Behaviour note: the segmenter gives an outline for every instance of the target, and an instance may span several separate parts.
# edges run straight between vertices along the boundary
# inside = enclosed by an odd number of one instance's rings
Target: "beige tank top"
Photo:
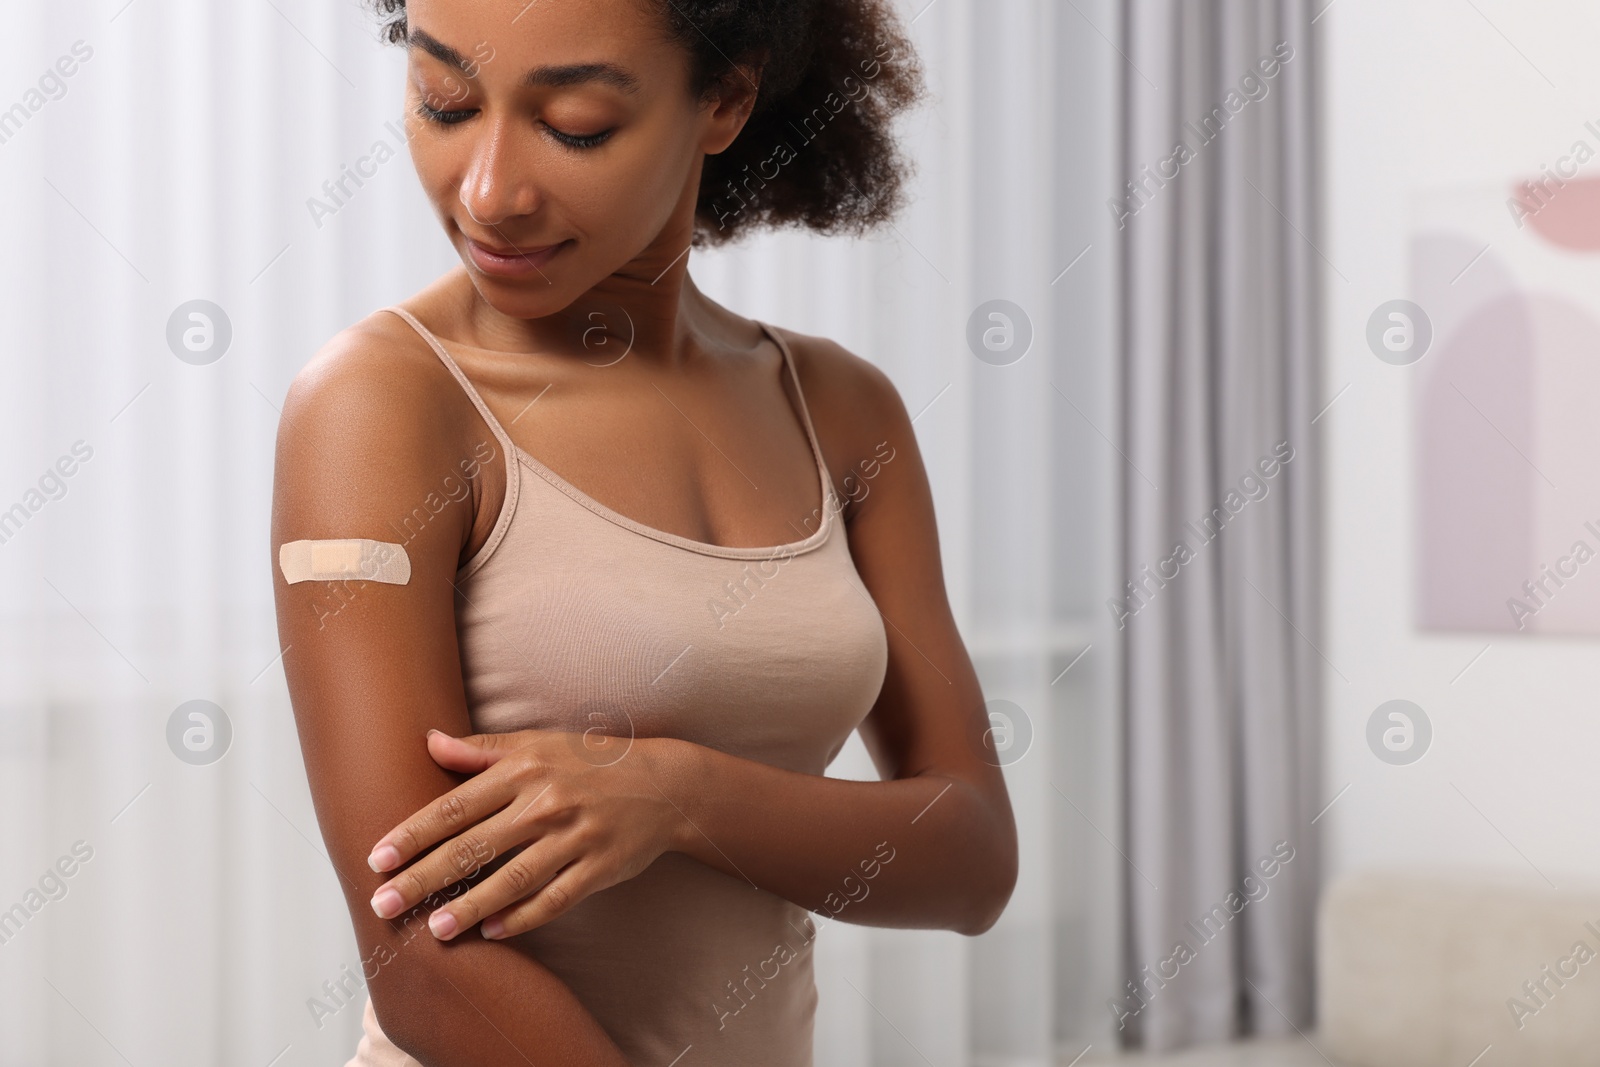
[[[799,416],[816,463],[823,505],[792,543],[770,547],[719,547],[644,526],[590,498],[515,445],[441,342],[407,311],[391,307],[426,339],[463,388],[508,458],[505,500],[490,538],[458,572],[457,627],[470,718],[478,733],[536,728],[674,737],[782,768],[819,776],[875,703],[885,676],[888,646],[880,615],[853,565],[833,488],[786,342],[763,323],[795,384]],[[634,1064],[652,1067],[811,1067],[815,991],[811,953],[818,926],[806,909],[677,853],[667,853],[636,877],[588,898],[554,921],[511,940],[567,983]],[[346,1067],[421,1067],[382,1035],[368,998],[360,1047]],[[610,761],[626,743],[610,741],[591,749],[591,758]]]

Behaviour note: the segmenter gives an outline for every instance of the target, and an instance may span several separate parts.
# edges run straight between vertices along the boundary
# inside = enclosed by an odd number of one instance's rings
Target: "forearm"
[[[657,756],[660,787],[684,817],[676,848],[701,862],[821,914],[862,925],[982,932],[996,920],[1013,886],[1016,860],[1015,831],[1008,805],[995,805],[972,783],[932,773],[890,781],[858,782],[793,772],[678,740],[663,745]]]
[[[367,970],[377,969],[369,984],[380,1026],[391,1041],[426,1067],[525,1067],[529,1062],[573,1064],[585,1067],[628,1067],[619,1049],[567,986],[557,976],[510,941],[489,941],[473,935],[450,942],[438,942],[425,927],[427,909],[417,908],[412,921],[394,920],[385,936],[367,949]]]

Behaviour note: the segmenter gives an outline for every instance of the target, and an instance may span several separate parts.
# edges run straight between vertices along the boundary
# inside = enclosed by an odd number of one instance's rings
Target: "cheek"
[[[407,119],[405,128],[409,152],[420,183],[430,198],[437,204],[456,203],[458,197],[459,181],[466,168],[470,142],[464,139],[451,141],[435,136],[427,123],[418,117],[412,116]]]
[[[666,138],[638,139],[592,162],[573,166],[571,180],[562,179],[563,199],[572,205],[574,215],[581,214],[583,229],[594,237],[614,236],[635,247],[655,236],[668,220],[684,193],[684,183],[690,171],[690,157],[681,140]]]

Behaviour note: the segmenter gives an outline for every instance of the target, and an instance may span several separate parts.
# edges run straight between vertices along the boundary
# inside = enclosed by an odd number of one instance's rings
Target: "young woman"
[[[810,1065],[815,993],[810,960],[818,920],[981,933],[997,920],[1016,881],[1016,833],[977,681],[946,601],[930,491],[905,407],[884,374],[833,343],[750,321],[706,298],[689,278],[690,249],[775,224],[855,232],[890,216],[904,172],[887,127],[921,88],[913,54],[883,0],[382,0],[389,37],[409,50],[408,133],[417,173],[463,263],[402,305],[375,313],[330,341],[295,379],[278,439],[272,539],[283,656],[318,819],[355,925],[367,998],[357,1065]],[[860,730],[883,781],[837,781],[822,773],[853,730]],[[304,541],[373,542],[355,570],[327,570],[339,553]]]

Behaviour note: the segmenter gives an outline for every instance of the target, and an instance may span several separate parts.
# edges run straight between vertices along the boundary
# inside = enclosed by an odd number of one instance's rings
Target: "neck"
[[[626,351],[633,357],[669,365],[681,364],[689,352],[695,324],[702,322],[709,301],[695,286],[688,270],[690,241],[694,231],[694,190],[699,186],[696,174],[670,222],[643,251],[559,312],[530,320],[503,313],[488,303],[467,278],[469,305],[467,320],[480,345],[510,351],[568,351],[601,359]]]

